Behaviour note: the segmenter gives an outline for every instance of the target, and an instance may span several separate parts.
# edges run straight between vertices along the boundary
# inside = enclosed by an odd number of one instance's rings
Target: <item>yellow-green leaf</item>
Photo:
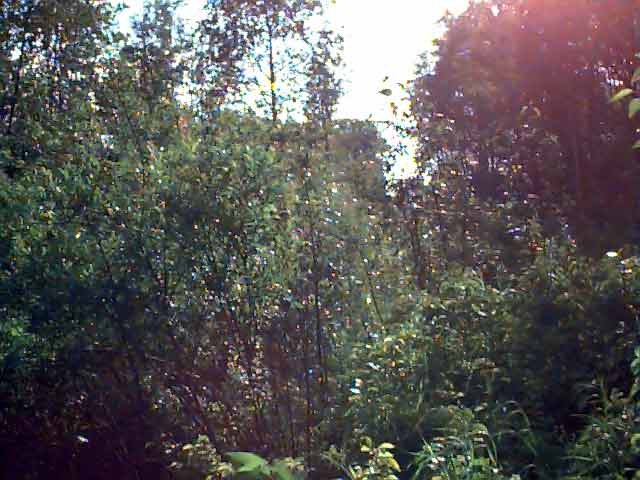
[[[624,88],[611,97],[609,101],[612,103],[619,101],[633,93],[633,90],[629,88]]]
[[[231,452],[226,454],[230,459],[235,469],[239,473],[251,472],[267,464],[266,460],[259,456],[250,452]]]

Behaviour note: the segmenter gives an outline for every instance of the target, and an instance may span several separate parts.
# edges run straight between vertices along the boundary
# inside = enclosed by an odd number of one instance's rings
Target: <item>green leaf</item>
[[[291,472],[284,462],[280,461],[274,463],[272,470],[273,474],[276,480],[295,480],[295,479]]]
[[[632,147],[632,149],[640,149],[640,140],[636,141]]]
[[[633,93],[633,90],[629,88],[624,88],[611,97],[609,101],[611,103],[617,102],[628,96]]]
[[[629,107],[629,117],[630,119],[634,117],[640,110],[640,98],[635,98],[630,102]]]
[[[232,452],[227,454],[233,465],[237,473],[244,473],[253,471],[267,464],[267,461],[258,455],[248,452]]]
[[[386,88],[378,92],[381,94],[387,96],[391,96],[392,94],[392,90],[388,88]]]
[[[636,69],[632,77],[631,82],[632,83],[634,83],[640,81],[640,67]]]

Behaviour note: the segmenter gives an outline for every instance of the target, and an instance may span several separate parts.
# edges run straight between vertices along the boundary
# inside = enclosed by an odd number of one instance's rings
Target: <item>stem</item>
[[[277,122],[278,116],[277,103],[276,78],[273,39],[273,26],[268,15],[266,22],[267,23],[268,41],[269,76],[270,84],[271,110],[272,121],[273,127]]]

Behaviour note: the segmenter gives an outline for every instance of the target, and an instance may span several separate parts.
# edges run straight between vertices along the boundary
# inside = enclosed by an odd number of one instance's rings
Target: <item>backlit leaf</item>
[[[611,97],[609,101],[612,103],[617,102],[623,99],[633,93],[633,90],[629,88],[624,88]]]

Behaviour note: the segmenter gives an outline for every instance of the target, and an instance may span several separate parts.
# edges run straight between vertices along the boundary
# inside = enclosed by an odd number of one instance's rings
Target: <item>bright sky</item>
[[[448,9],[453,13],[461,13],[469,0],[338,0],[328,11],[329,22],[336,29],[341,27],[345,40],[345,77],[348,81],[345,94],[339,106],[339,116],[364,119],[371,115],[376,119],[390,119],[389,104],[390,99],[400,100],[402,94],[395,84],[411,79],[420,54],[431,47],[432,42],[442,31],[437,22]],[[378,94],[387,75],[389,79],[384,86],[391,88],[394,93],[391,98]]]
[[[341,32],[345,38],[344,64],[345,92],[339,104],[338,117],[365,119],[370,116],[376,120],[390,120],[391,114],[388,106],[391,99],[399,102],[402,96],[395,84],[411,78],[420,53],[428,49],[432,41],[442,32],[437,23],[447,9],[453,13],[461,13],[469,0],[337,0],[328,6],[327,18],[332,28]],[[205,0],[186,0],[178,13],[186,20],[198,20]],[[120,21],[121,25],[127,25],[127,18],[141,10],[142,0],[128,0],[129,9],[123,12]],[[377,93],[384,87],[392,88],[393,94],[390,98]],[[389,80],[383,86],[383,79],[388,76]]]

